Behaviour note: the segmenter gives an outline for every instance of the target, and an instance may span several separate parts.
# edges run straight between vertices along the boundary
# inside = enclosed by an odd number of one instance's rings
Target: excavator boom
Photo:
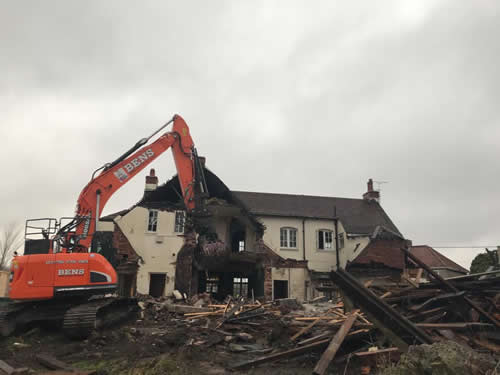
[[[78,199],[75,219],[77,223],[73,242],[78,244],[79,251],[87,251],[92,241],[92,235],[95,231],[97,222],[104,207],[112,195],[166,150],[171,148],[179,178],[186,210],[191,213],[195,208],[196,159],[196,151],[187,124],[180,116],[176,115],[166,125],[173,122],[172,130],[162,135],[154,142],[139,149],[131,154],[127,155],[131,150],[109,165],[105,166],[103,171],[96,177],[92,179],[82,191]],[[150,137],[140,141],[132,150],[142,143]],[[61,232],[59,237],[65,233]]]

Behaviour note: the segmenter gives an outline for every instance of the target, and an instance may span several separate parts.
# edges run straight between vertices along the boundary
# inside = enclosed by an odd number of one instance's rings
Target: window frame
[[[158,213],[159,211],[154,209],[150,209],[148,210],[147,225],[147,232],[150,233],[157,233],[158,231],[158,219],[159,215]],[[153,224],[151,221],[153,215],[155,217],[155,221]],[[155,229],[150,229],[150,228],[154,228]]]
[[[205,292],[208,293],[214,294],[218,293],[218,289],[220,278],[219,280],[219,276],[208,276],[206,280]]]
[[[317,250],[322,251],[330,251],[335,250],[334,239],[334,230],[324,228],[326,229],[318,229],[316,232],[316,244]],[[330,242],[325,241],[328,233],[330,236]],[[326,247],[326,243],[330,243],[330,247]],[[323,249],[322,247],[320,247],[322,241],[323,245]],[[321,241],[320,240],[320,236],[321,238],[322,236]]]
[[[249,289],[249,278],[247,277],[243,277],[237,276],[239,277],[233,277],[233,296],[236,297],[236,296],[243,297],[248,297]],[[234,293],[238,290],[238,293]]]
[[[340,233],[338,235],[339,250],[344,248],[345,246],[345,244],[346,236],[344,236],[344,232]]]
[[[185,229],[185,224],[186,216],[185,211],[177,210],[176,209],[174,216],[174,233],[184,233]],[[178,221],[178,216],[182,215],[182,229],[181,231],[178,231],[179,226],[181,225]]]
[[[297,242],[298,236],[298,232],[297,228],[291,227],[281,227],[280,230],[280,249],[293,250],[298,250]],[[292,244],[292,238],[291,233],[294,233],[294,245],[296,246],[291,246]],[[285,239],[283,241],[283,238],[282,233],[286,233]]]

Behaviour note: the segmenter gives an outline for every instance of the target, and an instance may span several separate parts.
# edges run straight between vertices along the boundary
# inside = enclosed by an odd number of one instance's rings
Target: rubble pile
[[[370,290],[408,320],[431,335],[434,341],[451,340],[466,347],[475,349],[479,351],[491,351],[500,355],[500,335],[499,331],[500,307],[500,279],[497,275],[498,271],[483,274],[469,275],[445,279],[439,278],[429,281],[421,282],[417,279],[410,280],[411,284],[390,287],[370,286]]]
[[[0,372],[21,370],[25,373],[46,373],[49,369],[86,374],[120,374],[124,373],[159,374],[163,373],[192,374],[259,373],[280,374],[375,373],[381,370],[384,374],[427,373],[458,373],[458,368],[472,374],[493,374],[498,363],[500,351],[498,328],[494,323],[499,316],[499,280],[495,274],[469,276],[447,280],[435,279],[431,282],[382,286],[368,282],[341,285],[350,279],[339,279],[339,285],[344,295],[342,299],[328,301],[325,296],[302,304],[295,299],[281,299],[267,302],[256,299],[227,297],[224,301],[215,301],[208,292],[189,297],[177,291],[169,297],[138,296],[139,314],[123,325],[96,332],[87,340],[80,342],[70,341],[57,332],[36,328],[0,342]],[[343,275],[340,270],[334,274]]]
[[[381,340],[378,347],[373,344],[379,339],[376,328],[361,311],[356,310],[346,313],[342,302],[327,302],[323,296],[310,303],[301,304],[295,299],[282,299],[265,303],[263,302],[228,298],[223,304],[212,301],[208,294],[201,294],[184,301],[157,300],[149,299],[141,304],[143,321],[139,320],[137,324],[148,324],[148,318],[158,322],[168,322],[182,328],[186,346],[192,346],[207,349],[211,347],[217,351],[219,357],[230,358],[230,365],[225,364],[225,368],[244,371],[262,364],[282,366],[285,359],[302,358],[304,354],[310,354],[311,363],[307,363],[310,372],[318,358],[318,354],[328,351],[330,343],[336,339],[340,343],[345,342],[339,350],[340,355],[336,360],[336,364],[343,364],[351,354],[360,359],[367,357],[376,357],[382,354],[399,358],[399,352],[393,348],[384,348]],[[333,357],[329,361],[321,359],[326,363],[323,370],[315,373],[324,373]],[[343,330],[342,337],[336,337]]]
[[[455,369],[449,359],[459,355],[466,363],[470,373],[482,373],[497,364],[498,347],[492,338],[496,333],[487,322],[454,322],[447,320],[437,323],[425,323],[434,313],[415,314],[429,310],[415,310],[423,304],[421,296],[441,289],[430,284],[422,288],[403,286],[388,289],[369,286],[376,299],[390,301],[395,311],[411,318],[415,325],[426,331],[436,343],[429,345],[420,345],[403,348],[396,346],[379,321],[356,307],[349,311],[342,301],[328,301],[323,296],[307,303],[300,303],[294,299],[284,299],[267,302],[250,299],[229,297],[223,301],[215,301],[207,292],[188,298],[180,293],[168,298],[138,297],[139,315],[124,325],[97,332],[83,342],[71,342],[56,333],[48,333],[37,328],[0,343],[0,365],[8,369],[20,369],[26,373],[45,373],[49,369],[64,370],[72,373],[119,374],[133,369],[132,373],[156,374],[172,371],[179,374],[203,373],[222,374],[227,372],[258,373],[264,370],[269,373],[324,374],[333,371],[349,373],[373,373],[382,367],[385,374],[419,373],[414,369]],[[428,308],[447,312],[446,319],[458,318],[452,306],[443,303],[449,299],[436,299],[437,307],[433,305]],[[497,300],[493,297],[491,306],[483,307],[493,315],[498,314],[498,310],[493,310]],[[480,282],[495,289],[494,280]],[[447,326],[426,326],[421,324],[447,324]],[[484,287],[484,293],[490,295],[489,287]],[[434,359],[427,355],[427,351],[432,351]],[[467,280],[469,286],[478,280]],[[473,298],[480,303],[479,293]]]

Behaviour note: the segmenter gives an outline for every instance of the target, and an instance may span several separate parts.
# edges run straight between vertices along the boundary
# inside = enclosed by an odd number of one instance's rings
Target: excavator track
[[[85,339],[96,329],[100,329],[115,324],[128,318],[138,311],[137,300],[132,298],[101,297],[86,301],[78,300],[27,302],[20,303],[7,300],[0,300],[0,337],[5,337],[10,335],[17,329],[29,324],[36,324],[51,321],[62,327],[65,334],[73,339]]]
[[[66,335],[72,338],[79,339],[85,339],[96,329],[100,329],[117,323],[125,319],[138,310],[137,301],[131,298],[100,298],[71,308],[66,311],[63,322],[63,329]]]
[[[11,334],[15,330],[16,326],[15,320],[12,319],[13,314],[21,308],[13,303],[9,302],[6,300],[0,300],[0,337],[5,337]]]

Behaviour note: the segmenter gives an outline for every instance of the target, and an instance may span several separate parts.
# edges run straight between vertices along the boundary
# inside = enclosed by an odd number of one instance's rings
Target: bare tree
[[[0,233],[0,270],[8,268],[9,263],[14,252],[21,249],[23,243],[22,228],[14,222],[12,222],[1,228]]]

